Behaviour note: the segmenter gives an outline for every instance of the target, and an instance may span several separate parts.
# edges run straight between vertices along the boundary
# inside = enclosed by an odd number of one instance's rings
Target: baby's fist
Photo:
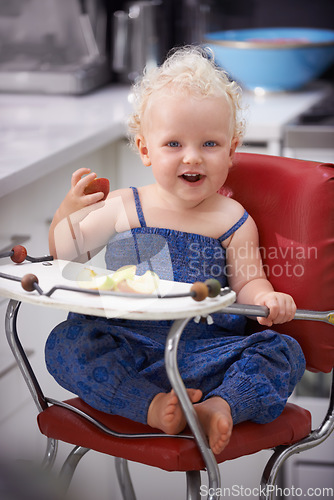
[[[264,318],[258,318],[258,322],[263,325],[267,326],[271,326],[274,324],[280,324],[293,320],[296,310],[296,306],[293,298],[289,295],[284,293],[278,292],[269,292],[261,300],[258,305],[266,305],[269,309],[269,313],[268,317]]]

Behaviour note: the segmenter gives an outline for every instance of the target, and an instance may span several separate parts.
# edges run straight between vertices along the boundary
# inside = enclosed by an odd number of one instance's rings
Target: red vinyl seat
[[[272,156],[242,153],[238,153],[225,185],[220,192],[239,200],[257,223],[264,266],[270,280],[276,289],[289,293],[294,297],[298,308],[326,311],[334,307],[334,170],[333,165]],[[126,460],[131,460],[170,471],[198,471],[206,468],[201,453],[194,439],[151,437],[124,438],[112,436],[89,421],[66,408],[52,404],[38,414],[38,424],[41,432],[54,440],[64,441],[85,449],[91,449]],[[290,403],[276,420],[264,425],[246,422],[234,426],[230,443],[220,455],[215,457],[218,463],[267,449],[274,449],[274,454],[263,476],[263,484],[273,484],[279,467],[290,454],[317,445],[333,428],[333,397],[326,422],[326,429],[311,431],[311,417],[308,411]],[[305,354],[308,370],[326,372],[332,371],[334,363],[334,331],[332,325],[311,321],[298,320],[276,328],[279,332],[289,334],[298,340]],[[93,409],[78,398],[73,398],[67,402],[116,432],[134,434],[161,433],[147,426],[116,416],[112,416]],[[198,475],[195,486],[188,486],[188,498],[201,498],[193,493],[199,482]],[[124,498],[136,498],[132,494],[128,488]]]
[[[122,458],[147,465],[158,467],[167,471],[182,471],[205,470],[205,464],[194,440],[169,438],[131,439],[124,439],[120,444],[120,438],[107,435],[103,430],[95,429],[93,424],[65,408],[53,405],[38,415],[38,423],[42,433],[55,439],[88,448],[114,456],[121,454]],[[223,452],[216,458],[219,463],[280,445],[287,445],[298,441],[309,434],[311,430],[311,418],[308,411],[289,402],[282,414],[272,422],[264,425],[251,422],[245,422],[238,424],[234,427],[231,440]],[[141,424],[122,417],[110,415],[93,409],[79,398],[73,398],[66,402],[83,411],[116,432],[135,434],[155,433],[162,434],[159,430],[153,429],[147,425]]]

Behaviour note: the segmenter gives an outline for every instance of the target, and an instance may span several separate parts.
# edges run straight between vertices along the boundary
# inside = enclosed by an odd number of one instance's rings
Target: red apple
[[[109,181],[107,178],[96,178],[88,184],[84,190],[84,194],[86,195],[91,194],[98,192],[103,192],[104,196],[101,201],[105,200],[107,197],[110,190],[110,186]]]

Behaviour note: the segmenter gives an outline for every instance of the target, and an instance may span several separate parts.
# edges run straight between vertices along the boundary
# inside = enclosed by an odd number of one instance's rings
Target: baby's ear
[[[150,161],[148,149],[144,136],[140,135],[136,135],[135,142],[142,161],[145,166],[149,166],[151,165],[151,161]]]
[[[230,149],[229,155],[230,159],[230,167],[233,165],[234,155],[237,147],[239,143],[239,139],[235,137],[235,138],[232,139]]]

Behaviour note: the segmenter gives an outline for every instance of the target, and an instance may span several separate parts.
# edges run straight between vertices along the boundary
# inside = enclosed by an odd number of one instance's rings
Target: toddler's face
[[[144,165],[151,165],[156,181],[163,189],[180,198],[194,202],[199,202],[215,193],[224,183],[231,165],[237,141],[231,137],[231,111],[227,100],[223,97],[195,97],[189,94],[183,93],[177,96],[169,93],[161,93],[151,99],[145,112],[143,119],[142,135],[137,137],[137,143]]]

